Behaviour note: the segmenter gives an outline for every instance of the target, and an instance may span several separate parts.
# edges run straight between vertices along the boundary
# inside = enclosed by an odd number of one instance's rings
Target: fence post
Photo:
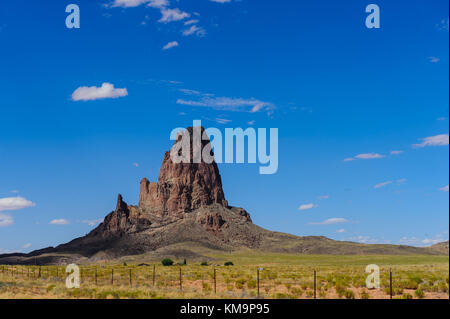
[[[98,280],[97,279],[98,277],[97,272],[97,268],[95,268],[95,283],[97,287]]]
[[[39,266],[38,278],[41,278],[41,266]]]
[[[216,295],[217,291],[216,286],[217,288],[216,283],[216,269],[214,266],[214,292]]]
[[[258,267],[257,272],[257,296],[259,299],[260,295],[260,270]]]
[[[153,265],[153,276],[152,280],[153,282],[153,286],[155,286],[155,277],[156,265]]]
[[[183,291],[183,285],[181,271],[181,266],[180,268],[180,291]]]
[[[392,279],[392,270],[390,267],[390,299],[392,299],[393,295]]]
[[[180,286],[180,291],[182,291],[182,271],[180,266],[179,272],[180,278],[179,276]]]
[[[132,287],[132,271],[130,267],[129,272],[129,277],[130,287]]]
[[[111,276],[111,285],[115,284],[114,283],[114,270],[112,267]]]
[[[314,299],[316,299],[316,270],[314,270]]]

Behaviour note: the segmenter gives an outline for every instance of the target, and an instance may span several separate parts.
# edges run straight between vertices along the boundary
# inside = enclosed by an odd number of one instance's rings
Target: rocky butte
[[[222,179],[216,163],[173,163],[169,151],[164,155],[157,182],[150,182],[145,178],[140,181],[139,202],[137,206],[128,205],[119,194],[115,210],[108,214],[100,225],[85,236],[75,239],[68,243],[35,251],[28,254],[17,254],[0,255],[0,264],[59,264],[73,262],[107,260],[129,255],[151,254],[154,258],[167,255],[186,258],[203,257],[195,251],[208,249],[226,251],[245,249],[262,250],[266,252],[277,252],[303,254],[439,254],[443,252],[436,249],[389,245],[369,245],[357,243],[336,241],[323,237],[302,237],[270,231],[253,224],[248,212],[242,208],[230,206],[225,196],[222,186]],[[209,145],[209,140],[203,140],[201,146],[202,150]],[[192,127],[186,130],[192,133]],[[189,154],[192,158],[194,150]]]

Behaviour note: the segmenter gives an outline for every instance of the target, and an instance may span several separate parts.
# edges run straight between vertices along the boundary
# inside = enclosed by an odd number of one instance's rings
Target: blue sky
[[[114,207],[117,194],[121,193],[129,204],[137,204],[140,178],[156,180],[164,152],[170,148],[169,132],[174,128],[191,126],[194,119],[200,119],[205,127],[258,127],[279,129],[279,171],[273,175],[259,175],[257,164],[220,164],[225,193],[230,204],[247,208],[256,224],[269,229],[301,235],[323,235],[334,239],[376,243],[398,243],[425,245],[448,239],[449,211],[448,178],[449,174],[448,1],[375,1],[381,12],[381,29],[365,28],[365,1],[261,1],[162,0],[40,1],[17,0],[0,3],[0,252],[27,251],[65,242],[87,233]],[[78,4],[81,11],[81,28],[67,30],[65,7],[70,3]],[[103,87],[90,94],[83,87]]]

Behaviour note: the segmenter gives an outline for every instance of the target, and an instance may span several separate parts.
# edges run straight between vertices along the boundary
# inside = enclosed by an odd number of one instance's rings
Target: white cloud
[[[392,155],[399,155],[405,152],[401,150],[394,150],[389,153]]]
[[[374,187],[375,189],[384,187],[393,183],[392,181],[385,181],[387,182],[383,182],[375,185]]]
[[[442,241],[439,239],[434,239],[426,238],[421,241],[421,243],[422,243],[426,245],[433,245],[438,243]]]
[[[220,3],[228,3],[232,1],[230,0],[210,0],[211,2]]]
[[[354,157],[357,159],[376,159],[383,158],[386,156],[376,153],[367,153],[363,154],[359,154]]]
[[[432,237],[423,238],[415,237],[417,236],[407,237],[402,237],[398,242],[398,244],[404,245],[419,246],[429,246],[448,240],[448,232],[443,232],[445,233],[440,233]]]
[[[139,163],[135,162],[134,161],[133,166],[138,167],[139,167]]]
[[[179,90],[181,92],[187,95],[201,95],[201,92],[200,92],[196,90],[184,89],[183,88]]]
[[[400,178],[402,179],[398,179],[397,182],[398,184],[402,184],[406,182],[408,180],[405,178]]]
[[[360,235],[358,236],[349,238],[350,241],[356,241],[356,242],[368,244],[368,243],[372,244],[379,243],[379,240],[375,238],[371,238],[370,236],[366,236]]]
[[[206,35],[206,31],[202,28],[195,25],[191,25],[188,29],[183,30],[182,33],[185,36],[194,35],[194,34],[200,37],[204,36]]]
[[[27,243],[25,244],[20,248],[26,249],[31,247],[33,245],[31,243]]]
[[[116,89],[113,84],[108,83],[104,82],[101,87],[92,86],[90,87],[80,87],[75,90],[72,95],[72,101],[85,101],[102,99],[111,98],[116,98],[123,97],[128,95],[127,88],[120,89]]]
[[[441,30],[449,31],[449,18],[445,18],[447,19],[442,19],[438,25],[437,23],[437,27],[440,31]]]
[[[169,5],[169,1],[167,0],[150,0],[147,6],[150,7],[157,8],[161,9],[167,7]]]
[[[442,134],[438,135],[429,137],[421,138],[420,139],[422,142],[419,144],[414,144],[411,146],[418,148],[429,146],[448,146],[449,144],[449,134]]]
[[[254,113],[265,110],[269,111],[275,108],[273,104],[268,102],[265,102],[255,99],[232,98],[226,97],[217,97],[203,96],[201,99],[196,101],[192,100],[178,99],[177,104],[193,106],[210,107],[219,110],[231,111],[240,112],[247,112]]]
[[[168,43],[161,49],[166,50],[179,46],[179,43],[177,41],[173,41]]]
[[[434,63],[436,63],[440,61],[440,58],[433,56],[429,56],[431,57],[428,57],[429,62]]]
[[[331,218],[321,222],[317,222],[309,223],[311,225],[327,225],[343,223],[348,223],[349,221],[347,219],[343,218]]]
[[[14,221],[12,217],[12,216],[1,213],[0,214],[0,227],[6,227],[11,225],[15,222]]]
[[[309,204],[304,204],[299,206],[298,210],[302,211],[305,210],[309,210],[317,207],[319,206],[312,203]]]
[[[160,20],[158,20],[158,22],[165,23],[167,23],[175,21],[179,21],[190,17],[190,13],[184,12],[177,8],[173,9],[162,8],[161,11],[162,16]]]
[[[56,225],[66,225],[70,224],[70,221],[69,221],[65,219],[56,219],[52,220],[49,224]]]
[[[87,224],[92,227],[103,222],[105,220],[103,219],[98,219],[94,220],[84,220],[80,222]]]
[[[149,1],[150,0],[115,0],[111,5],[111,7],[136,7],[141,5]]]
[[[169,5],[169,1],[167,0],[116,0],[112,3],[111,7],[124,7],[122,8],[136,7],[145,4],[150,7],[159,8],[163,8]]]
[[[440,189],[440,190],[445,192],[449,192],[449,185],[445,186],[441,188]]]
[[[191,20],[185,21],[184,24],[186,26],[193,24],[197,24],[199,21],[200,20],[192,19]]]
[[[23,208],[32,207],[36,205],[36,204],[22,197],[11,197],[7,198],[0,198],[0,211],[7,211],[25,209]]]
[[[362,159],[360,160],[377,159],[383,158],[386,156],[376,153],[362,153],[364,154],[359,154],[353,157],[344,159],[344,162],[347,162]]]
[[[339,233],[344,233],[347,231],[344,229],[340,229],[335,232]]]
[[[250,120],[252,121],[248,121],[247,124],[251,126],[253,126],[254,125],[256,121],[254,120]]]
[[[319,198],[317,199],[322,199],[320,200],[325,199],[329,199],[329,195],[322,195],[317,197]]]
[[[232,120],[220,118],[216,118],[215,121],[220,124],[227,124],[231,122],[232,122]]]

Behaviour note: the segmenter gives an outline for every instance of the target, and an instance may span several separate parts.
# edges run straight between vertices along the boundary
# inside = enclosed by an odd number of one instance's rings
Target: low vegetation
[[[238,253],[233,253],[233,262],[229,261],[230,254],[208,256],[212,262],[182,260],[179,264],[168,258],[155,262],[137,263],[133,259],[121,261],[116,264],[100,263],[80,266],[81,287],[74,289],[67,289],[65,283],[66,277],[65,266],[0,266],[0,298],[60,298],[107,299],[212,298],[264,298],[297,299],[328,298],[339,299],[371,299],[390,298],[389,268],[393,268],[392,298],[398,299],[449,298],[449,256],[326,256]],[[365,285],[366,275],[365,266],[369,264],[377,264],[380,268],[381,289],[367,289]],[[257,268],[264,268],[260,271],[258,282]],[[316,273],[316,281],[314,286],[314,269]]]

